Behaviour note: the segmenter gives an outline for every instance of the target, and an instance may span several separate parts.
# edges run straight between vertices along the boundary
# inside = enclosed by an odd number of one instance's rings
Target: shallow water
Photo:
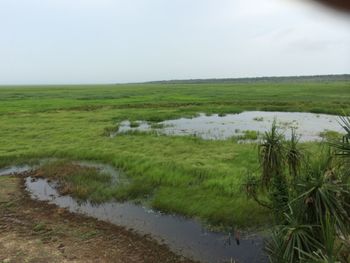
[[[18,174],[29,171],[33,168],[32,167],[27,165],[23,165],[19,166],[13,166],[0,169],[0,176],[9,175]]]
[[[184,256],[205,262],[211,263],[232,262],[251,263],[258,262],[267,262],[267,258],[263,251],[263,245],[264,241],[262,237],[254,234],[250,235],[242,233],[239,244],[237,244],[233,233],[214,232],[207,229],[195,220],[173,215],[164,214],[136,204],[128,202],[121,203],[117,202],[108,202],[101,204],[93,204],[89,202],[80,202],[69,196],[63,196],[59,195],[56,189],[57,183],[43,179],[35,179],[28,176],[25,181],[25,185],[30,194],[33,199],[47,201],[60,207],[65,208],[74,213],[79,213],[134,230],[138,233],[149,235],[160,242],[168,245],[171,250]],[[114,178],[119,178],[120,172],[111,166],[88,161],[89,162],[78,162],[79,165],[98,168],[103,172],[110,173]],[[0,175],[4,175],[19,174],[36,168],[26,165],[5,168],[0,170]]]
[[[71,212],[84,214],[92,217],[134,230],[138,233],[143,234],[148,234],[160,242],[167,244],[173,251],[188,257],[205,262],[231,262],[231,259],[237,262],[245,262],[249,263],[260,262],[268,262],[262,251],[263,245],[263,241],[262,237],[256,235],[246,236],[242,234],[239,246],[236,242],[233,237],[228,234],[224,233],[208,231],[201,224],[194,220],[178,216],[163,214],[129,202],[122,203],[114,202],[109,202],[97,205],[89,202],[81,203],[69,196],[60,196],[55,188],[55,183],[49,182],[45,179],[35,179],[28,177],[25,184],[33,199],[48,201],[60,207],[66,208]]]
[[[243,134],[243,131],[252,130],[262,133],[270,129],[275,118],[281,131],[285,133],[286,138],[290,137],[290,131],[292,127],[297,128],[297,133],[301,135],[300,141],[316,141],[321,140],[320,133],[327,130],[343,132],[337,116],[321,114],[294,112],[276,112],[254,111],[248,111],[237,114],[230,114],[223,116],[216,114],[209,116],[202,114],[193,118],[182,118],[174,120],[168,120],[158,123],[164,127],[153,130],[161,134],[170,135],[193,135],[205,139],[213,139],[220,140]],[[124,121],[120,125],[118,133],[128,132],[133,130],[140,131],[152,131],[151,125],[143,121],[139,122],[140,126],[135,128],[130,128],[130,122]]]

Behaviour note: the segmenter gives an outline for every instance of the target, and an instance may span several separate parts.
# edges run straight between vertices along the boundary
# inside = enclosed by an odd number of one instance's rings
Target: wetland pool
[[[228,114],[220,117],[218,114],[208,115],[202,113],[195,117],[191,118],[183,118],[165,121],[157,123],[149,123],[145,121],[137,121],[132,123],[128,120],[121,122],[116,133],[112,134],[112,137],[122,133],[126,133],[132,131],[138,131],[145,132],[154,131],[159,134],[168,135],[179,135],[196,136],[203,139],[218,140],[228,139],[232,137],[236,137],[243,136],[246,131],[254,131],[258,134],[262,134],[270,129],[273,122],[275,119],[280,131],[284,133],[287,140],[291,135],[291,128],[295,128],[300,137],[300,141],[318,141],[322,140],[321,134],[326,131],[332,131],[341,133],[343,130],[339,122],[339,117],[333,115],[297,112],[278,112],[256,111],[248,111],[236,114]]]

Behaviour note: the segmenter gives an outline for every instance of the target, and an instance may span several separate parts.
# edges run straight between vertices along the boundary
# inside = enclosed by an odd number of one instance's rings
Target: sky
[[[313,4],[306,0],[109,0],[0,0],[0,85],[15,84],[63,84],[140,82],[158,80],[209,78],[223,78],[332,74],[350,73],[350,14],[341,13]]]

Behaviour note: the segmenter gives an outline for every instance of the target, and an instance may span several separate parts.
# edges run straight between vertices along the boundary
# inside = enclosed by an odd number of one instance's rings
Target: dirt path
[[[123,262],[127,263],[138,262],[160,263],[175,262],[194,262],[172,253],[165,245],[160,245],[149,237],[136,234],[123,228],[82,216],[72,214],[53,205],[31,200],[23,189],[23,178],[0,176],[0,262],[33,262],[37,263],[44,262]]]

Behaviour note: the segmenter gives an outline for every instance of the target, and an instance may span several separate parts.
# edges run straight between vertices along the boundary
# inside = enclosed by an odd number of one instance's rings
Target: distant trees
[[[320,82],[343,81],[350,81],[350,74],[338,74],[336,75],[322,75],[300,76],[293,76],[271,77],[263,77],[241,78],[228,78],[206,79],[198,79],[170,80],[166,80],[146,82],[146,83],[151,84],[195,84],[218,83],[293,83],[297,82],[301,83],[306,82]]]

